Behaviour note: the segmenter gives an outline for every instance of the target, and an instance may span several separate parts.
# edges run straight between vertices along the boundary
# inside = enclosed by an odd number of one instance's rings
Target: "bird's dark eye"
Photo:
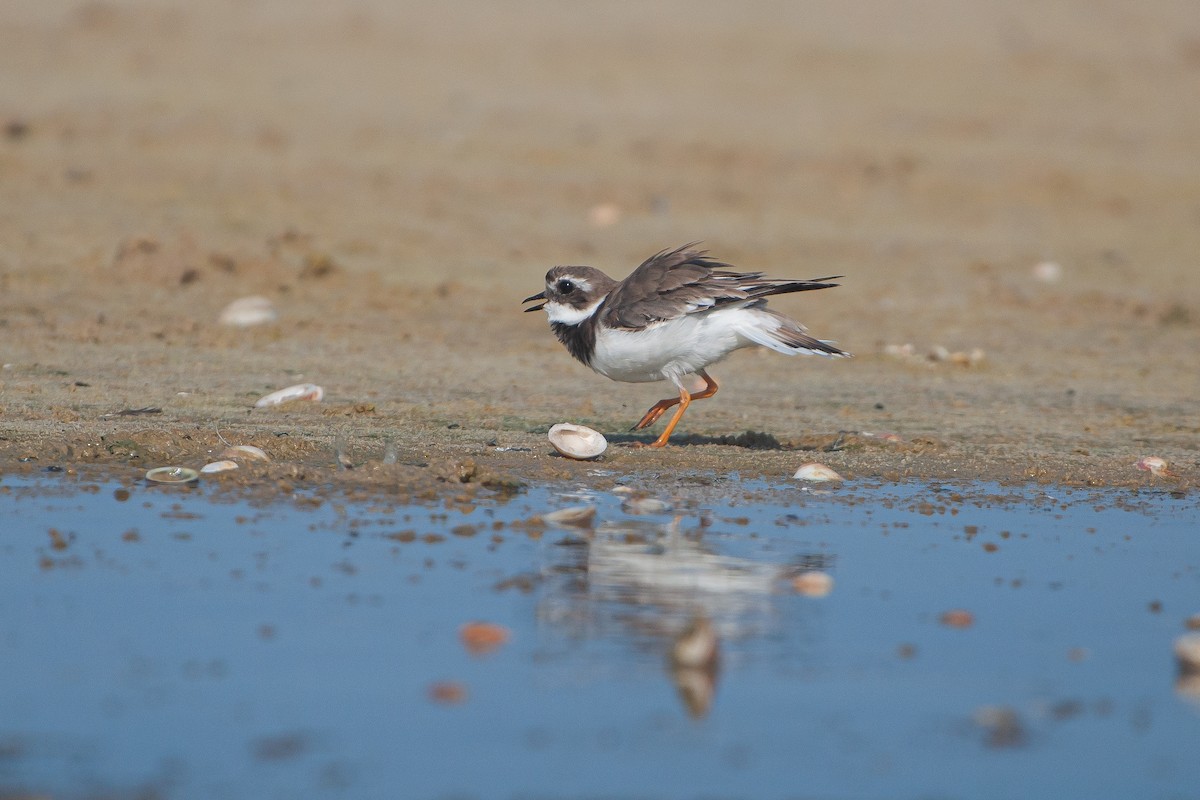
[[[555,286],[560,294],[570,294],[576,287],[575,283],[568,279],[560,279]]]

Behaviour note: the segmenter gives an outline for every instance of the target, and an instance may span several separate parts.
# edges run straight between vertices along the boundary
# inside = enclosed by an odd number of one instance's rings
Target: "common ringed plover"
[[[543,301],[525,309],[526,313],[545,308],[552,330],[573,357],[600,374],[621,382],[670,381],[678,390],[678,396],[659,400],[632,429],[641,430],[656,422],[669,408],[679,405],[663,432],[650,446],[663,447],[691,402],[714,396],[719,386],[705,369],[738,349],[759,345],[787,355],[850,356],[831,342],[810,337],[803,325],[766,307],[768,296],[834,287],[837,276],[809,280],[771,279],[758,272],[740,273],[690,244],[653,255],[621,282],[590,266],[555,266],[546,273],[545,289],[521,302]],[[699,392],[688,391],[694,374],[706,384]]]

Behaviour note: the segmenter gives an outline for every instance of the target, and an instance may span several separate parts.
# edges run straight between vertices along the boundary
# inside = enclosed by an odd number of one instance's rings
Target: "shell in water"
[[[550,525],[557,527],[576,528],[587,528],[591,526],[596,515],[596,507],[591,505],[565,508],[547,513],[542,516],[543,521]]]
[[[234,460],[221,460],[205,464],[199,471],[206,474],[216,473],[238,469],[239,465]]]
[[[261,398],[255,403],[255,407],[265,407],[303,400],[316,402],[322,400],[324,393],[322,387],[315,384],[307,383],[290,386],[271,393]]]
[[[248,296],[234,300],[222,311],[218,320],[220,324],[238,327],[248,327],[272,322],[277,319],[277,313],[271,299],[261,296]]]
[[[796,479],[812,482],[823,482],[840,481],[844,479],[832,469],[822,464],[814,462],[809,462],[801,466],[793,476]]]
[[[587,427],[568,423],[560,423],[551,427],[548,434],[550,442],[557,452],[569,458],[580,460],[586,460],[596,458],[604,452],[607,446],[607,442],[603,435],[596,431]]]
[[[157,483],[172,484],[186,484],[197,480],[200,474],[194,469],[176,466],[162,467],[149,470],[145,476],[146,480]]]

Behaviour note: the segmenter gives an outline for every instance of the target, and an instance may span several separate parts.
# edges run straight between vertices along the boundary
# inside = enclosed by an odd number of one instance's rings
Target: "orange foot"
[[[671,434],[692,400],[706,399],[715,395],[719,387],[716,381],[702,369],[697,373],[705,382],[705,388],[695,394],[691,394],[684,388],[680,386],[678,398],[668,398],[659,401],[647,411],[642,418],[631,430],[641,430],[659,420],[666,410],[678,404],[679,408],[675,413],[662,434],[653,443],[647,444],[639,442],[632,443],[632,447],[662,447],[666,445]]]

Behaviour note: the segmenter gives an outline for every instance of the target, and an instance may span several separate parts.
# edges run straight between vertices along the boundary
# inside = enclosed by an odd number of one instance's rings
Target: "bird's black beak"
[[[521,303],[526,303],[537,300],[546,301],[545,291],[539,293],[524,299]],[[540,310],[547,304],[543,302],[537,305],[524,309],[526,313]]]

